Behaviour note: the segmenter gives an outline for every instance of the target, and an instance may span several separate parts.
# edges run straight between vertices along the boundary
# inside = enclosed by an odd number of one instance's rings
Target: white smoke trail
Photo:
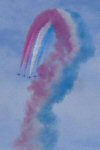
[[[29,74],[31,77],[32,74],[33,69],[34,71],[34,67],[36,63],[39,53],[40,49],[42,45],[43,40],[45,36],[51,25],[50,21],[49,23],[48,23],[43,27],[42,28],[38,35],[34,48],[32,56],[30,68],[30,72]]]

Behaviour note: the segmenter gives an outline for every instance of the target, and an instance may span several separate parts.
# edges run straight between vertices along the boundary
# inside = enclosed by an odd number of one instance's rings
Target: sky
[[[90,59],[86,62],[80,65],[78,77],[70,94],[66,95],[63,102],[55,105],[53,109],[57,117],[59,122],[57,126],[59,133],[59,138],[54,150],[100,150],[100,107],[99,109],[100,103],[99,99],[100,95],[99,89],[100,89],[100,53],[99,49],[100,49],[99,43],[100,39],[100,8],[99,10],[100,2],[97,0],[91,2],[91,0],[55,0],[51,1],[47,0],[39,0],[35,1],[31,0],[0,0],[0,60],[0,97],[0,150],[12,150],[13,143],[19,135],[24,116],[27,101],[30,97],[30,93],[27,91],[27,87],[30,85],[30,81],[24,78],[18,78],[17,75],[22,54],[24,45],[28,31],[36,15],[40,13],[40,12],[49,8],[62,8],[77,12],[81,15],[88,27],[94,42],[95,48],[95,55]]]

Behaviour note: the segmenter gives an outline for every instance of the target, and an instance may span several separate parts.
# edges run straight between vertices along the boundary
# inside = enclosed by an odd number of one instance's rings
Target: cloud
[[[96,49],[95,57],[90,60],[85,64],[82,64],[80,67],[79,75],[74,87],[73,91],[69,94],[71,95],[65,97],[65,101],[61,104],[56,105],[54,109],[55,113],[58,115],[58,119],[59,127],[58,125],[59,131],[59,139],[57,147],[54,149],[56,150],[66,149],[71,150],[75,150],[79,149],[84,150],[99,150],[100,146],[100,133],[99,128],[100,120],[99,116],[100,112],[99,105],[100,107],[100,99],[99,101],[100,93],[99,91],[100,87],[100,79],[99,81],[100,73],[99,65],[100,63],[100,58],[99,60],[100,53],[99,48],[100,50],[99,41],[99,37],[100,39],[99,32],[99,17],[98,12],[96,9],[96,5],[95,3],[95,8],[93,8],[93,4],[91,7],[87,2],[87,6],[83,5],[83,2],[80,2],[80,5],[75,3],[72,5],[68,6],[68,7],[78,11],[83,17],[88,26],[92,36]]]
[[[99,118],[100,110],[99,108],[100,104],[100,99],[99,101],[100,93],[99,91],[100,87],[100,83],[99,78],[100,74],[99,65],[98,66],[99,59],[98,59],[94,57],[89,61],[85,64],[81,65],[79,76],[77,80],[73,90],[69,95],[65,97],[65,101],[61,104],[56,105],[54,110],[57,115],[58,113],[59,128],[59,132],[60,136],[57,147],[56,146],[55,150],[58,149],[58,150],[63,149],[71,149],[75,150],[77,149],[88,150],[93,149],[98,150],[100,146],[100,130],[99,132],[100,116]]]
[[[0,66],[0,105],[0,147],[5,148],[5,150],[11,146],[14,140],[18,135],[20,131],[21,126],[24,116],[25,108],[26,104],[25,106],[26,101],[29,99],[29,94],[27,91],[27,87],[29,84],[28,80],[26,80],[21,77],[20,78],[16,75],[18,67],[18,60],[19,60],[16,56],[16,55],[15,51],[12,50],[5,46],[6,47],[0,47],[0,61],[1,59]]]
[[[85,0],[80,1],[68,0],[53,0],[55,1],[41,0],[34,1],[30,0],[8,0],[1,0],[0,3],[0,61],[0,108],[0,150],[11,150],[11,146],[14,140],[19,133],[24,115],[25,107],[25,103],[29,97],[26,87],[29,85],[29,81],[25,80],[22,78],[17,78],[16,75],[18,69],[21,56],[24,44],[28,30],[35,16],[41,11],[48,8],[61,7],[77,11],[82,15],[86,22],[90,30],[93,37],[96,48],[96,53],[94,58],[89,61],[85,64],[81,65],[79,76],[73,91],[69,96],[65,97],[65,101],[62,102],[62,104],[56,105],[54,110],[58,117],[59,123],[58,127],[60,136],[57,147],[55,147],[55,150],[78,150],[99,150],[100,148],[99,142],[100,136],[99,126],[100,122],[100,118],[99,116],[100,112],[99,108],[100,104],[100,99],[99,101],[100,93],[99,91],[100,87],[100,79],[99,81],[100,73],[100,62],[99,58],[100,54],[99,50],[100,48],[99,44],[100,40],[99,27],[99,17],[98,8],[100,2],[96,0],[93,2]]]

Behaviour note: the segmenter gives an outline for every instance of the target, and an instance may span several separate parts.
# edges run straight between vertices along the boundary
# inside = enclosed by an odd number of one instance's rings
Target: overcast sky
[[[30,81],[23,78],[18,78],[16,75],[18,71],[20,61],[22,54],[26,36],[29,28],[36,15],[40,12],[46,9],[51,8],[63,8],[78,12],[83,18],[88,26],[94,41],[95,46],[96,50],[95,52],[95,56],[90,59],[85,63],[81,64],[77,81],[76,81],[73,89],[70,94],[65,96],[65,100],[61,103],[55,105],[54,110],[58,118],[59,122],[58,126],[59,134],[59,139],[57,144],[54,150],[100,150],[100,44],[99,46],[100,40],[100,1],[98,0],[93,1],[89,0],[28,0],[0,0],[0,61],[0,122],[0,150],[12,150],[12,146],[15,139],[18,137],[23,119],[26,105],[25,104],[28,99],[29,99],[30,95],[27,90],[27,88],[30,83]]]

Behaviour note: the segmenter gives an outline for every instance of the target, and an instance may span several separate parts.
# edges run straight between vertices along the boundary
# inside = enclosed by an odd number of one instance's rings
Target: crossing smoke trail
[[[21,68],[25,62],[26,68],[31,57],[30,56],[32,53],[32,49],[37,39],[41,36],[38,36],[42,28],[50,22],[52,27],[53,25],[56,35],[56,39],[55,50],[49,54],[48,58],[46,59],[44,63],[40,65],[37,69],[37,71],[39,78],[33,81],[28,89],[28,90],[32,92],[32,97],[27,103],[27,109],[20,137],[18,138],[15,144],[15,148],[18,150],[51,150],[53,149],[58,137],[56,129],[56,118],[53,113],[52,110],[53,105],[63,100],[65,95],[70,92],[77,77],[80,62],[85,62],[88,58],[94,55],[94,48],[90,37],[87,31],[87,29],[81,18],[78,14],[69,11],[65,11],[61,9],[51,9],[53,10],[48,10],[42,13],[37,17],[32,26],[30,30],[21,64]]]

